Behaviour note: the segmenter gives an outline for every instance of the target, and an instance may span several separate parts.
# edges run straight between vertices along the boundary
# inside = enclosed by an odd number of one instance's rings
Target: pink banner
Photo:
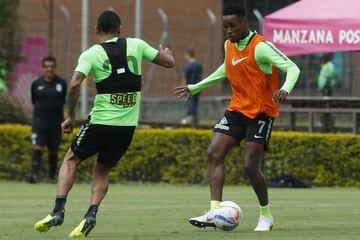
[[[351,51],[360,50],[360,14],[360,1],[348,0],[338,1],[331,0],[327,1],[325,6],[324,1],[314,0],[304,0],[289,6],[264,18],[264,35],[268,40],[272,42],[282,51],[289,56],[315,53],[345,51]],[[345,2],[352,2],[357,3],[347,5]],[[358,9],[354,15],[354,10]],[[352,7],[351,11],[347,8]]]
[[[8,94],[14,97],[22,103],[24,108],[29,111],[33,108],[30,99],[30,87],[32,80],[42,74],[42,69],[41,64],[42,58],[47,55],[47,39],[39,37],[24,37],[18,42],[21,47],[20,54],[22,58],[22,61],[18,63],[13,71],[10,76],[13,79],[14,83],[13,87],[9,90]]]

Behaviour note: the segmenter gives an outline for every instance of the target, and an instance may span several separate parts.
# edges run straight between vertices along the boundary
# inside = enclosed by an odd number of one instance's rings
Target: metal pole
[[[66,22],[65,41],[65,46],[66,60],[66,64],[65,66],[66,76],[68,80],[71,76],[71,68],[70,61],[71,43],[71,17],[69,12],[67,8],[63,5],[62,6],[61,4],[60,9],[63,13],[65,17]]]
[[[256,9],[253,9],[253,12],[257,19],[259,23],[259,33],[262,34],[263,32],[263,17],[261,13]]]
[[[158,11],[163,21],[163,25],[164,29],[163,31],[164,35],[163,36],[162,43],[164,46],[165,47],[169,47],[168,32],[168,19],[167,15],[162,8],[159,8]],[[166,96],[166,94],[168,86],[168,81],[166,80],[167,78],[168,72],[163,70],[162,72],[163,74],[163,78],[162,82],[163,88],[162,86],[163,92],[163,96]]]
[[[82,52],[85,51],[88,47],[88,20],[89,22],[88,16],[89,8],[89,4],[88,0],[82,0],[82,26],[81,31],[82,35],[81,42],[81,48]],[[88,104],[87,99],[88,101],[87,90],[87,85],[85,81],[81,86],[81,106],[80,111],[82,119],[86,118],[88,108]]]
[[[48,49],[48,54],[51,55],[52,53],[52,49],[53,33],[53,0],[49,0],[49,11],[48,34],[48,42],[49,40]]]
[[[159,7],[158,12],[162,19],[163,26],[163,30],[160,42],[165,46],[163,47],[168,47],[168,19],[167,15],[161,7],[160,9]]]
[[[216,45],[216,40],[215,42],[216,36],[215,38],[216,30],[216,17],[212,10],[208,8],[207,11],[207,15],[209,16],[211,25],[210,28],[210,40],[211,38],[210,45],[210,68],[212,72],[215,68],[216,60],[216,55],[215,57],[216,51],[215,53]],[[211,91],[212,95],[215,95],[216,88],[211,88]]]
[[[207,11],[207,13],[210,19],[211,25],[210,37],[211,41],[210,48],[210,53],[211,63],[210,68],[212,71],[215,67],[216,61],[216,51],[215,53],[216,45],[215,37],[216,29],[216,17],[212,10],[208,8]]]
[[[162,33],[160,39],[160,44],[161,44],[165,47],[169,46],[168,45],[168,18],[166,14],[163,9],[159,8],[158,11],[159,14],[162,20],[162,24],[163,28]],[[144,94],[145,96],[148,92],[155,73],[155,65],[151,65],[149,72],[146,78],[144,89]]]
[[[143,26],[143,18],[142,20],[143,12],[143,0],[136,0],[135,3],[135,37],[138,38],[142,38]]]

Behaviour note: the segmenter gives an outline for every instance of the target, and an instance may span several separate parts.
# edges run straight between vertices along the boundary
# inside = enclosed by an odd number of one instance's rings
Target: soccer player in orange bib
[[[180,98],[186,98],[200,92],[204,89],[228,78],[230,82],[233,94],[229,106],[214,128],[211,143],[208,149],[208,169],[211,197],[210,210],[204,215],[190,219],[189,222],[196,227],[215,227],[213,219],[213,211],[222,200],[222,194],[225,176],[224,160],[229,151],[234,147],[239,145],[240,141],[245,139],[244,169],[258,198],[260,207],[260,216],[255,231],[270,231],[273,226],[273,218],[270,211],[267,188],[265,178],[259,166],[259,160],[264,150],[268,145],[274,118],[279,116],[279,103],[283,102],[294,87],[300,73],[299,69],[293,62],[262,36],[250,30],[247,22],[245,9],[238,5],[230,5],[224,8],[223,17],[223,25],[228,38],[225,44],[225,61],[215,72],[197,84],[180,86],[175,88],[174,92]],[[277,68],[286,73],[286,79],[284,85],[278,88],[278,77]]]

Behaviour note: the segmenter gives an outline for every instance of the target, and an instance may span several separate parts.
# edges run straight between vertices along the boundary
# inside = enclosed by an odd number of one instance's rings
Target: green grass
[[[132,185],[114,184],[110,186],[108,194],[100,208],[97,219],[97,225],[90,235],[90,239],[115,239],[148,240],[153,239],[170,240],[210,240],[234,239],[245,240],[251,239],[282,240],[304,239],[335,240],[360,240],[360,190],[353,188],[278,189],[270,189],[270,195],[272,210],[275,222],[273,231],[265,233],[252,232],[257,222],[258,212],[257,202],[251,187],[244,187],[226,186],[224,192],[224,199],[236,202],[241,206],[245,217],[243,221],[237,229],[231,232],[224,232],[220,230],[195,228],[188,223],[188,218],[202,214],[209,204],[208,200],[209,192],[207,186]],[[5,182],[0,182],[0,239],[8,240],[19,239],[29,240],[34,239],[66,239],[67,234],[80,222],[88,206],[90,186],[86,184],[76,184],[68,198],[65,222],[61,227],[52,229],[46,234],[37,233],[33,228],[33,224],[48,213],[53,207],[55,191],[55,185],[46,184],[30,185],[25,183]]]

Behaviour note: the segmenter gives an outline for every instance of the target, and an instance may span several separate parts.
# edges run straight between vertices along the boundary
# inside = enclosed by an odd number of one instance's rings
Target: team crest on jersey
[[[61,84],[57,83],[59,84],[56,84],[56,91],[58,92],[62,92],[63,88]]]

